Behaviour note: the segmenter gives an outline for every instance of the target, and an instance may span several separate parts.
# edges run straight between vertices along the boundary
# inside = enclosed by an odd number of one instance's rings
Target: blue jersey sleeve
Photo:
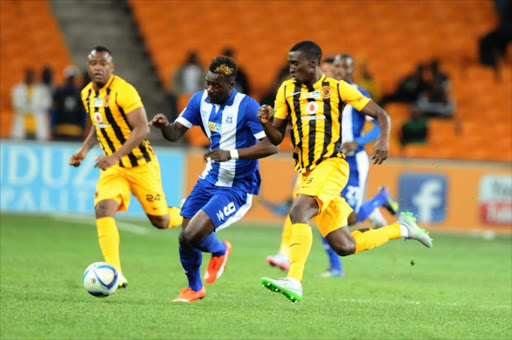
[[[359,146],[363,146],[375,140],[379,137],[381,131],[375,119],[373,119],[369,120],[374,124],[373,128],[365,134],[360,136],[355,139]]]
[[[265,137],[264,131],[262,126],[257,117],[257,113],[260,106],[258,102],[252,98],[247,96],[248,101],[246,109],[246,113],[247,123],[253,135],[258,139]]]
[[[193,125],[202,125],[200,111],[201,102],[203,95],[204,90],[194,94],[190,99],[187,106],[179,117],[184,118]]]

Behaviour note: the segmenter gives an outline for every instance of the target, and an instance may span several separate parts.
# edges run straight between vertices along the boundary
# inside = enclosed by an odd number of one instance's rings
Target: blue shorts
[[[341,195],[357,214],[363,201],[369,168],[369,159],[367,154],[363,149],[352,156],[347,156],[346,160],[349,165],[350,170],[349,177],[347,184],[341,193]]]
[[[214,185],[200,178],[184,203],[180,215],[186,218],[192,218],[199,210],[203,210],[211,219],[216,231],[225,228],[241,219],[245,215],[252,205],[252,197],[253,195],[241,190],[228,187],[222,187]]]

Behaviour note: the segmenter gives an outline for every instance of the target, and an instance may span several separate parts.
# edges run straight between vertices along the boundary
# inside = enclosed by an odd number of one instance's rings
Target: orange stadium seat
[[[448,2],[414,1],[401,3],[400,7],[384,1],[373,1],[362,9],[359,2],[320,0],[299,6],[292,0],[264,1],[223,2],[221,7],[218,2],[129,0],[163,85],[168,83],[170,72],[178,67],[189,48],[198,49],[205,64],[223,48],[219,43],[228,44],[235,49],[237,61],[246,70],[253,89],[252,95],[257,99],[271,86],[277,71],[284,63],[288,49],[297,41],[311,39],[319,43],[325,54],[345,52],[366,57],[384,95],[394,90],[398,81],[413,70],[418,63],[427,63],[434,57],[440,58],[442,69],[446,71],[452,81],[451,94],[456,102],[455,120],[481,126],[490,119],[511,125],[512,62],[511,58],[503,65],[501,81],[497,81],[493,71],[478,65],[478,39],[496,26],[497,17],[491,1]],[[405,150],[407,156],[476,159],[497,158],[488,151],[478,151],[469,156],[457,153],[458,149],[445,144],[440,152],[438,147],[455,136],[456,124],[432,121],[430,144]],[[386,108],[393,120],[393,132],[409,116],[410,108],[406,105],[392,103]],[[329,8],[324,15],[318,17],[310,15],[313,8]],[[510,134],[510,129],[500,128],[495,131],[505,140]],[[472,130],[471,134],[461,132],[468,140],[482,132]],[[400,156],[399,147],[392,147],[389,154]],[[391,141],[392,145],[398,146],[398,140],[394,132]],[[291,29],[290,25],[298,22],[299,18],[307,18]],[[198,34],[205,26],[209,29],[205,34]],[[351,13],[340,18],[339,13]],[[512,160],[512,155],[505,160]]]
[[[61,83],[63,79],[61,71],[72,62],[56,21],[51,11],[47,1],[27,1],[1,0],[0,41],[2,46],[0,54],[1,61],[0,72],[0,138],[9,137],[14,112],[11,105],[11,90],[14,85],[23,80],[25,70],[29,67],[35,69],[37,76],[44,65],[49,65],[54,69],[54,82]]]

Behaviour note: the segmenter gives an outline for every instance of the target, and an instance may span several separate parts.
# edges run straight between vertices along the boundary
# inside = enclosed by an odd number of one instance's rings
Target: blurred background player
[[[270,142],[278,146],[282,141],[288,122],[292,121],[295,167],[300,177],[301,187],[290,209],[290,218],[293,224],[290,245],[290,267],[286,278],[276,279],[265,277],[260,278],[264,287],[274,292],[279,292],[292,301],[300,301],[302,297],[302,282],[305,266],[311,247],[313,238],[310,221],[314,217],[319,230],[339,256],[347,256],[377,247],[393,239],[404,238],[416,239],[428,248],[432,247],[432,241],[427,232],[419,228],[414,217],[409,213],[402,213],[396,223],[376,229],[360,229],[350,233],[347,226],[353,210],[340,195],[347,183],[349,175],[349,167],[341,148],[341,122],[343,104],[351,105],[359,111],[376,119],[381,130],[373,151],[374,164],[380,164],[388,157],[390,122],[390,118],[384,110],[345,81],[337,81],[324,75],[320,67],[322,52],[319,46],[313,41],[303,41],[293,45],[288,54],[289,69],[292,79],[284,82],[279,89],[276,97],[274,117],[271,122],[272,107],[264,104],[258,111],[258,117]]]
[[[179,246],[180,260],[188,280],[188,286],[182,289],[173,302],[191,302],[202,298],[207,294],[200,275],[203,251],[212,254],[204,278],[205,283],[213,283],[221,276],[226,266],[232,247],[228,241],[221,242],[216,235],[216,231],[223,229],[241,219],[251,207],[253,194],[259,194],[260,178],[257,159],[277,153],[277,148],[268,141],[257,117],[257,112],[260,106],[254,99],[235,90],[237,66],[232,58],[220,55],[211,61],[206,77],[206,89],[194,94],[183,113],[171,125],[164,114],[157,114],[149,124],[161,129],[164,138],[171,141],[178,141],[190,127],[196,125],[210,128],[203,131],[210,141],[209,151],[203,157],[206,167],[190,194],[182,206],[181,215],[183,219],[182,230],[179,236]]]
[[[49,140],[49,110],[52,104],[52,96],[49,88],[42,83],[36,83],[35,77],[35,73],[33,69],[27,69],[25,72],[25,77],[24,81],[14,86],[12,90],[12,105],[15,111],[15,115],[12,128],[11,135],[12,139],[26,139]]]
[[[101,169],[94,200],[99,243],[106,262],[111,264],[119,271],[119,287],[126,287],[128,283],[122,272],[119,250],[119,234],[114,218],[117,211],[127,211],[130,201],[130,192],[137,198],[152,224],[159,229],[171,228],[180,225],[183,219],[178,215],[179,208],[168,208],[161,183],[160,168],[156,155],[146,138],[149,132],[145,109],[138,93],[134,87],[121,78],[113,74],[114,68],[112,53],[106,47],[98,46],[93,49],[88,56],[87,68],[92,81],[81,92],[83,104],[92,121],[93,127],[80,149],[70,157],[69,164],[78,168],[89,150],[99,142],[105,156],[96,157],[95,166]]]
[[[374,228],[383,227],[386,223],[378,208],[383,206],[394,216],[398,211],[398,204],[391,196],[385,187],[379,188],[378,194],[368,201],[362,203],[369,169],[369,160],[364,146],[376,140],[380,134],[380,129],[376,120],[362,113],[351,106],[346,104],[343,111],[342,124],[342,149],[346,156],[346,160],[349,165],[350,170],[348,182],[341,194],[353,210],[348,220],[349,227],[370,218]],[[331,61],[326,59],[322,64],[322,70],[326,76],[345,81],[353,86],[370,99],[368,92],[352,82],[354,71],[354,60],[349,54],[338,54]],[[289,269],[289,248],[291,236],[291,222],[288,216],[284,225],[280,249],[277,255],[267,257],[267,263],[285,270]],[[326,271],[317,275],[319,277],[344,277],[345,275],[339,256],[329,245],[326,239],[322,236],[322,241],[329,258],[329,266]],[[363,130],[366,120],[374,124],[373,128],[363,135]],[[294,188],[293,197],[296,197],[301,185],[298,180]],[[324,64],[332,64],[332,69]]]

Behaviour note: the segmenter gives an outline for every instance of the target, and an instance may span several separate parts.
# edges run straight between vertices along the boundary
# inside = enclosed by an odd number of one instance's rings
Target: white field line
[[[345,303],[357,303],[366,304],[364,303],[373,304],[377,303],[382,304],[403,304],[401,303],[418,305],[423,304],[419,301],[407,301],[403,302],[386,300],[359,299],[353,299],[355,298],[349,299],[341,298],[337,300]],[[455,302],[435,302],[434,305],[448,307],[462,307],[466,308],[469,307],[473,307],[485,309],[512,309],[512,305],[499,305],[495,306],[483,305],[474,305],[462,304]],[[428,303],[425,305],[429,305],[432,303]]]
[[[67,214],[56,214],[51,216],[52,219],[63,221],[71,221],[75,224],[79,224],[83,225],[94,226],[95,228],[95,218],[90,216],[77,215]],[[120,221],[122,222],[116,221],[116,224],[119,230],[141,235],[147,234],[151,233],[148,227],[144,227],[134,224],[126,222]]]

